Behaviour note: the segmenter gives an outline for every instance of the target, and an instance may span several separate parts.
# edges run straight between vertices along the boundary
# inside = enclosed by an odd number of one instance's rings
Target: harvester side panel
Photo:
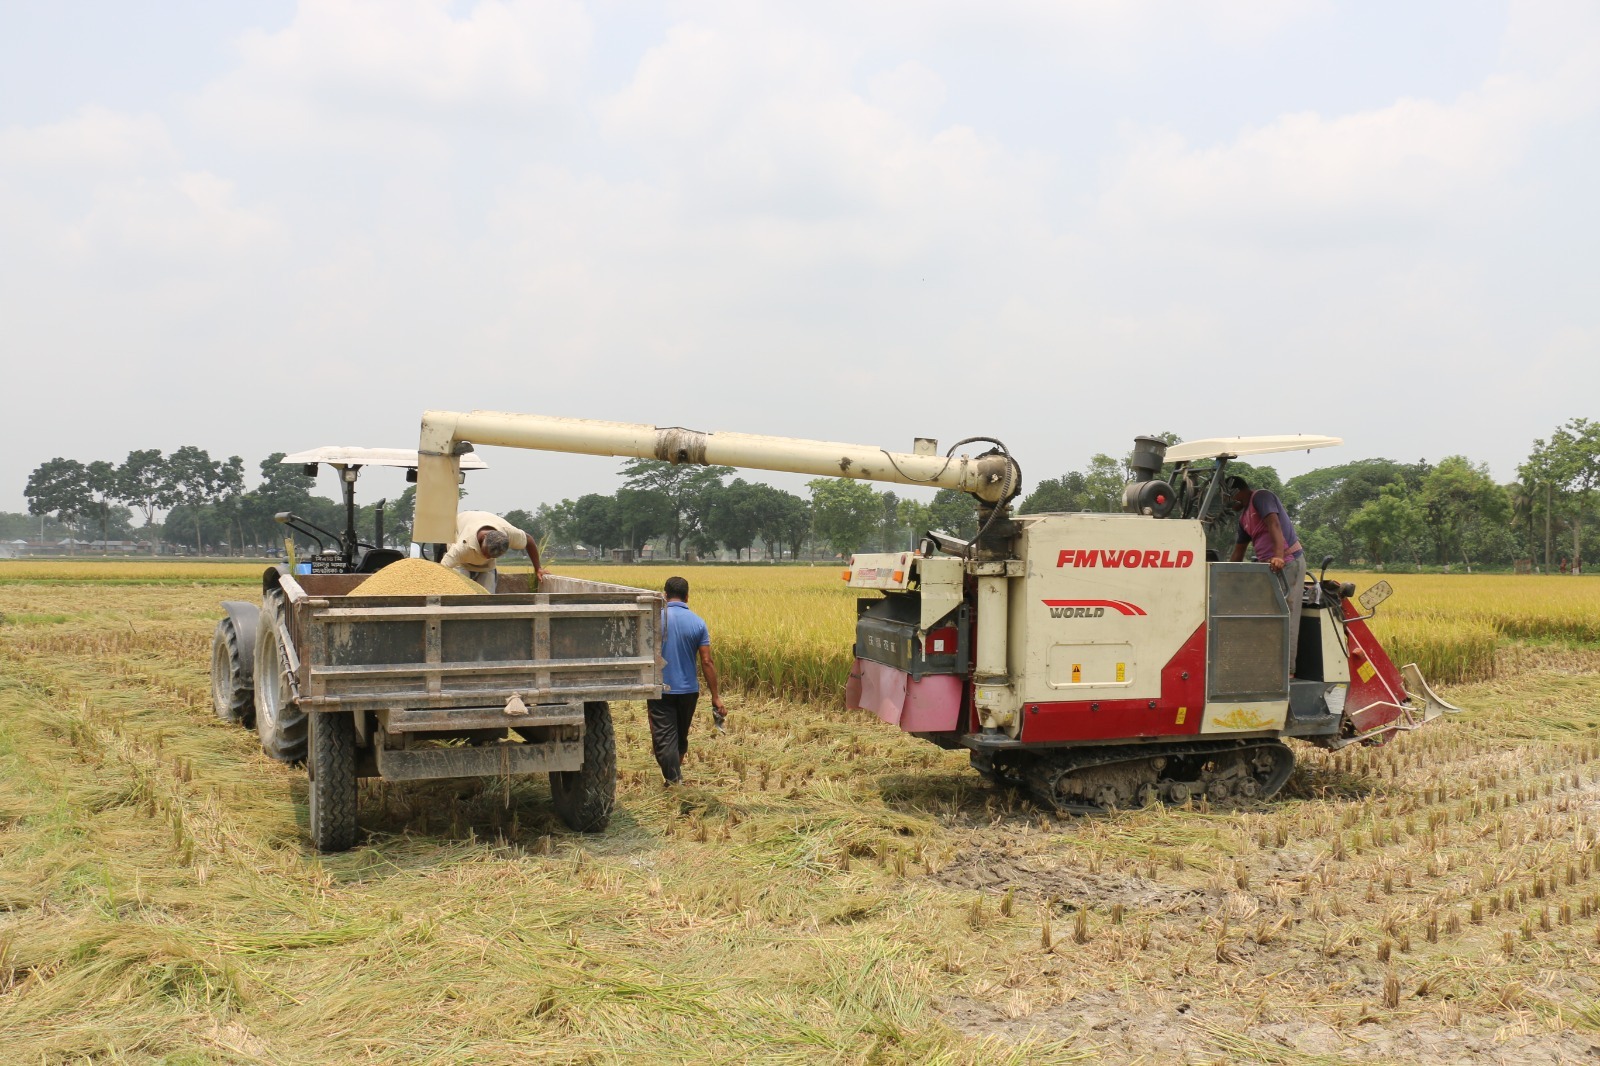
[[[1026,576],[1013,582],[1009,616],[1010,671],[1023,706],[1069,702],[1166,701],[1162,673],[1206,622],[1205,542],[1198,523],[1152,522],[1137,515],[1066,514],[1022,517],[1021,555],[1026,562]]]
[[[1158,699],[1081,700],[1029,703],[1024,705],[1021,740],[1027,743],[1105,742],[1138,738],[1190,736],[1199,732],[1205,700],[1206,627],[1200,625],[1160,672],[1161,692]]]

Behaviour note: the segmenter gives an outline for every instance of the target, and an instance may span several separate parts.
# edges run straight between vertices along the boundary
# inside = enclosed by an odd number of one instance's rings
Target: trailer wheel
[[[302,763],[306,757],[306,715],[294,701],[293,690],[280,645],[279,624],[284,612],[283,597],[281,591],[273,590],[265,594],[261,623],[258,627],[254,666],[256,727],[264,754],[278,761],[291,764]]]
[[[211,679],[214,712],[221,721],[254,727],[255,712],[253,687],[245,669],[245,651],[241,649],[238,632],[231,618],[226,617],[218,621],[214,634],[212,656]]]
[[[323,853],[344,851],[353,846],[357,836],[357,750],[353,716],[347,712],[324,712],[311,715],[308,730],[309,820],[312,843],[316,850]]]
[[[583,745],[583,765],[579,771],[549,773],[551,789],[556,812],[567,826],[581,832],[597,832],[607,828],[614,805],[616,778],[616,757],[615,738],[608,702],[585,702],[585,721]]]

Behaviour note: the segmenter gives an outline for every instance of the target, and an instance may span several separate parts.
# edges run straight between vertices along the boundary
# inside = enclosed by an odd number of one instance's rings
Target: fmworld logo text
[[[1041,602],[1050,609],[1051,618],[1100,618],[1105,616],[1107,608],[1127,617],[1143,617],[1147,613],[1139,606],[1127,601],[1103,599],[1066,600],[1060,599],[1046,599]]]
[[[1058,567],[1090,568],[1094,567],[1113,568],[1189,568],[1194,560],[1194,552],[1187,550],[1181,550],[1175,553],[1169,550],[1142,549],[1062,549],[1058,557]]]

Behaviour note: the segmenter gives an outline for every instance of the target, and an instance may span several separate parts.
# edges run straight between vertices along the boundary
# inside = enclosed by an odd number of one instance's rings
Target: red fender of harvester
[[[1060,741],[1095,741],[1170,736],[1185,736],[1198,734],[1205,705],[1207,629],[1203,623],[1162,669],[1159,699],[1104,699],[1027,703],[1022,706],[1021,740],[1028,743]]]
[[[1386,652],[1373,636],[1365,621],[1361,620],[1357,606],[1346,597],[1343,606],[1350,658],[1349,662],[1350,682],[1345,711],[1348,720],[1359,735],[1401,718],[1401,707],[1407,703],[1407,695],[1401,675]],[[1380,735],[1385,740],[1393,736],[1393,731]]]

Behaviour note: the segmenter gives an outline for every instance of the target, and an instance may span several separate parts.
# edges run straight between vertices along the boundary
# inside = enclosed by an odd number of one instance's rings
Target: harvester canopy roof
[[[1290,435],[1219,438],[1211,438],[1184,442],[1168,447],[1165,456],[1165,462],[1176,463],[1215,458],[1236,458],[1242,456],[1325,448],[1343,444],[1342,438],[1320,435],[1294,434]]]
[[[415,469],[418,463],[416,450],[399,448],[370,448],[339,446],[326,446],[284,456],[280,462],[286,464],[324,463],[334,466],[381,466]],[[472,451],[459,456],[460,470],[486,469],[488,464]]]

